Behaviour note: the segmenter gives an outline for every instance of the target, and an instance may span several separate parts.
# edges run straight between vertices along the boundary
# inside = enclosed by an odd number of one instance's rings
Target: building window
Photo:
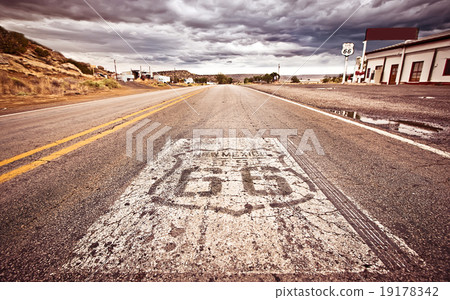
[[[446,59],[446,63],[444,69],[443,76],[450,76],[450,59]]]
[[[414,62],[412,65],[410,77],[409,81],[412,82],[419,82],[422,70],[423,65],[423,61],[419,61],[421,62]]]

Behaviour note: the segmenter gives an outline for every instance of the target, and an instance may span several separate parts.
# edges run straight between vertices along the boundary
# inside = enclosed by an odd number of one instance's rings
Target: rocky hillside
[[[45,94],[78,93],[86,89],[79,85],[87,80],[94,79],[93,73],[98,76],[111,74],[100,66],[92,68],[90,64],[76,61],[66,57],[60,53],[27,38],[21,33],[9,31],[0,26],[0,94],[6,95]]]

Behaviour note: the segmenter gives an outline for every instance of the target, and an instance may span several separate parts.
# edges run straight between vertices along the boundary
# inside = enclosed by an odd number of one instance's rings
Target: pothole
[[[355,119],[368,124],[376,125],[380,127],[400,132],[401,133],[409,135],[423,138],[428,139],[432,137],[436,134],[443,130],[442,128],[428,124],[424,122],[415,121],[407,120],[399,120],[386,118],[382,118],[371,116],[354,111],[338,110],[328,110],[336,114]]]

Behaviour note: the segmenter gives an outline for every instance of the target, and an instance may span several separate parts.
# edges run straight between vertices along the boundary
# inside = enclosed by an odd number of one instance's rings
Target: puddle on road
[[[442,130],[442,128],[435,127],[421,122],[404,120],[394,120],[386,118],[380,118],[369,116],[359,113],[355,111],[335,110],[328,110],[334,113],[347,117],[359,120],[364,123],[375,125],[409,135],[424,138],[430,138]]]

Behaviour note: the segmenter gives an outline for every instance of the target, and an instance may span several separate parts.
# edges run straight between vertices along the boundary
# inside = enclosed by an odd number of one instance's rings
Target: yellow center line
[[[184,100],[202,92],[203,90],[197,92],[188,94],[184,96],[180,99],[172,102],[159,108],[139,116],[93,136],[62,149],[54,152],[49,155],[13,170],[4,174],[0,175],[0,184],[9,180],[17,176],[32,170],[39,166],[62,156],[77,149],[82,147],[119,130],[129,125],[137,122],[159,111],[176,104]]]
[[[86,130],[64,138],[56,141],[34,149],[4,160],[0,162],[0,167],[21,159],[42,151],[59,145],[88,134],[97,130],[108,126],[113,124],[124,120],[154,108],[165,104],[169,102],[174,101],[180,98],[180,97],[191,96],[196,94],[196,92],[193,92],[180,96],[164,101],[163,102],[141,110],[116,119],[111,121],[91,128]]]

